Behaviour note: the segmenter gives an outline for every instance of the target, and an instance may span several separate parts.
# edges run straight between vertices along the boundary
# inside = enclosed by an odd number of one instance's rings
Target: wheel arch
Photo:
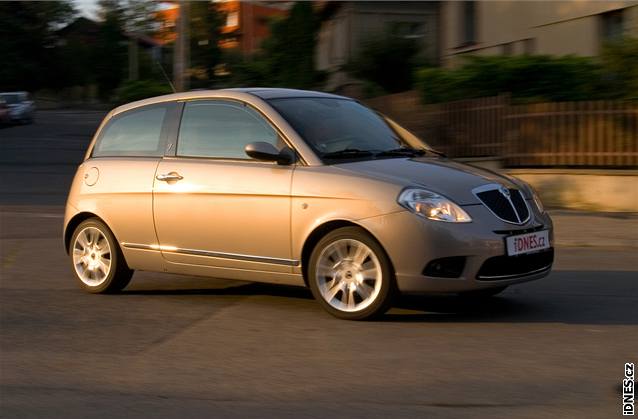
[[[308,236],[304,242],[301,254],[301,265],[302,275],[305,285],[308,286],[308,266],[311,254],[318,242],[329,233],[343,227],[358,227],[368,234],[376,241],[384,252],[390,264],[391,271],[394,272],[394,265],[387,251],[380,240],[368,229],[359,224],[349,220],[330,220],[316,227]]]
[[[91,218],[95,218],[99,220],[103,223],[110,229],[107,223],[100,217],[92,212],[85,211],[77,214],[72,217],[69,221],[65,227],[64,234],[64,242],[65,250],[69,255],[69,248],[72,236],[76,228],[84,221]],[[115,236],[115,235],[111,229],[111,233]]]

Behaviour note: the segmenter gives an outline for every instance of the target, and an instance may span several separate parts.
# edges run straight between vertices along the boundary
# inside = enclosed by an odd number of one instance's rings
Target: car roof
[[[196,90],[153,97],[130,103],[120,106],[112,110],[111,116],[136,108],[166,102],[193,99],[220,98],[246,100],[251,97],[256,97],[263,100],[272,99],[289,98],[310,97],[329,98],[353,100],[349,98],[333,94],[315,91],[280,88],[270,88],[254,87],[252,88],[235,88],[211,90]]]
[[[264,99],[292,98],[295,97],[323,97],[327,98],[352,99],[330,93],[306,90],[282,88],[253,87],[255,88],[244,88],[224,89],[222,90],[238,91],[245,92]]]

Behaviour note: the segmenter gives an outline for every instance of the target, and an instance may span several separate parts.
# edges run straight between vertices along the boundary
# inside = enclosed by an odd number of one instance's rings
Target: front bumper
[[[34,110],[32,106],[26,105],[20,105],[16,107],[9,107],[8,111],[10,120],[15,122],[20,121],[31,119],[33,115]]]
[[[463,207],[473,219],[471,223],[448,223],[424,219],[406,211],[360,220],[359,223],[376,237],[383,246],[391,260],[395,271],[398,288],[403,293],[450,293],[497,287],[539,279],[548,275],[551,269],[551,261],[541,269],[533,269],[513,275],[505,275],[501,277],[479,278],[479,271],[488,259],[506,255],[505,236],[532,230],[549,229],[550,243],[553,247],[553,228],[550,216],[532,211],[532,215],[527,223],[520,226],[506,223],[498,219],[482,204]],[[465,258],[465,263],[460,275],[454,278],[423,275],[424,268],[431,260],[459,256]]]
[[[9,113],[9,117],[11,121],[19,121],[30,118],[30,113],[27,111],[14,111],[16,112],[11,112]]]

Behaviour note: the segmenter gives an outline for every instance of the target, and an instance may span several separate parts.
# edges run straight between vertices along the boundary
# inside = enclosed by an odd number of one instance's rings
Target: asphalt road
[[[619,390],[625,362],[638,362],[638,269],[635,250],[588,247],[558,248],[556,270],[546,279],[508,289],[502,296],[483,303],[471,303],[454,297],[402,298],[388,315],[376,322],[349,322],[337,320],[324,313],[305,289],[139,272],[122,295],[87,295],[76,287],[60,238],[63,205],[68,183],[102,114],[81,112],[40,112],[35,125],[0,129],[0,418],[225,417],[256,418],[337,417],[352,418],[435,417],[606,418],[620,416],[621,400]]]

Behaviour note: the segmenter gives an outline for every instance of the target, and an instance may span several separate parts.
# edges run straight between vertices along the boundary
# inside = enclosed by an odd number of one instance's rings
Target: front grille
[[[516,211],[521,222],[526,221],[529,217],[529,210],[523,196],[522,195],[519,190],[510,189],[510,198],[515,210]]]
[[[487,281],[509,279],[518,277],[548,269],[552,265],[554,258],[554,248],[549,249],[536,253],[511,256],[498,256],[487,259],[483,264],[477,274],[477,279]]]
[[[523,224],[529,220],[530,216],[529,210],[523,196],[519,190],[512,188],[508,189],[496,184],[492,184],[477,188],[473,191],[480,201],[498,218],[509,223],[519,224]]]

